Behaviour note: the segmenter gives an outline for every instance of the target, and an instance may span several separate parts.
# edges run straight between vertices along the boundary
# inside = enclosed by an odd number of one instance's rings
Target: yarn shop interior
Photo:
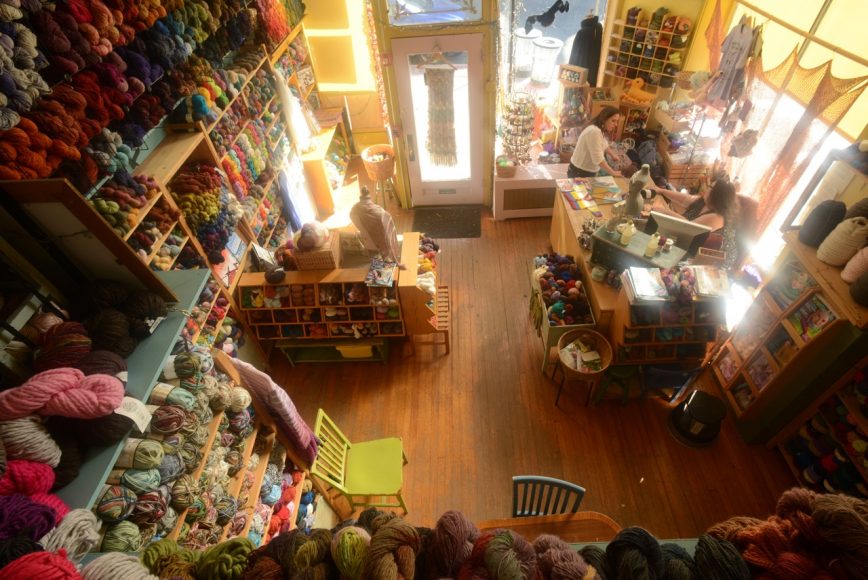
[[[868,9],[860,0],[273,0],[0,0],[0,579],[298,579],[617,579],[868,578],[868,97],[868,41],[861,26]]]

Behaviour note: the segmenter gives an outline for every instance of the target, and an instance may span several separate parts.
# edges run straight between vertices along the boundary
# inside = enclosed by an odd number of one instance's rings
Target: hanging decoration
[[[440,166],[453,166],[457,164],[457,159],[454,118],[454,100],[453,96],[454,78],[454,68],[427,67],[424,72],[425,82],[428,87],[428,131],[426,147],[433,164]]]
[[[371,62],[372,73],[375,81],[377,96],[379,101],[380,111],[382,121],[385,126],[389,125],[389,119],[385,86],[382,67],[380,47],[376,31],[376,21],[373,12],[373,4],[372,0],[366,0],[366,11],[365,28]]]

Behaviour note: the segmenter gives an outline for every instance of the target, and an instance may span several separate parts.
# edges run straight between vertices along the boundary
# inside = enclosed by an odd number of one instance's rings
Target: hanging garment
[[[425,68],[424,74],[425,82],[428,88],[428,132],[426,145],[432,164],[440,166],[453,166],[457,164],[457,157],[454,120],[454,104],[453,91],[455,70],[451,68],[432,68]]]
[[[569,61],[570,65],[582,67],[588,69],[588,83],[592,86],[596,85],[601,50],[602,36],[603,29],[598,17],[594,16],[581,21],[580,28],[573,40]]]
[[[723,43],[720,66],[718,70],[719,74],[709,92],[709,101],[718,103],[725,107],[730,100],[738,83],[743,80],[746,63],[755,46],[755,30],[745,24],[738,24],[730,31]]]

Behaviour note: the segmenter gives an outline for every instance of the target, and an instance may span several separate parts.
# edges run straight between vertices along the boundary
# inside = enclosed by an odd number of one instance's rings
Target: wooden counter
[[[622,528],[608,516],[601,513],[590,511],[583,511],[572,514],[565,514],[498,519],[479,522],[478,527],[481,532],[499,529],[510,529],[532,542],[536,537],[542,534],[554,534],[569,543],[604,542],[612,540]]]
[[[578,242],[578,236],[585,218],[592,216],[588,210],[575,210],[570,207],[560,192],[556,191],[555,196],[550,234],[550,243],[555,252],[564,255],[572,255],[581,266],[586,284],[589,299],[597,325],[597,330],[607,335],[616,304],[619,291],[604,283],[591,280],[591,266],[589,262],[591,251],[582,249]],[[602,202],[602,195],[597,198],[598,210],[603,213],[603,219],[607,219],[611,213],[612,204]],[[616,178],[616,182],[624,191],[628,187],[624,178]]]

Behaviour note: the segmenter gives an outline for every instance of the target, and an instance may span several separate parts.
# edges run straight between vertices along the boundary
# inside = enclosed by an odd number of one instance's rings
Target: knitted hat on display
[[[818,247],[823,241],[835,228],[844,218],[846,214],[846,206],[843,202],[831,200],[827,200],[822,202],[815,208],[810,213],[799,231],[798,237],[801,242],[812,247]]]

